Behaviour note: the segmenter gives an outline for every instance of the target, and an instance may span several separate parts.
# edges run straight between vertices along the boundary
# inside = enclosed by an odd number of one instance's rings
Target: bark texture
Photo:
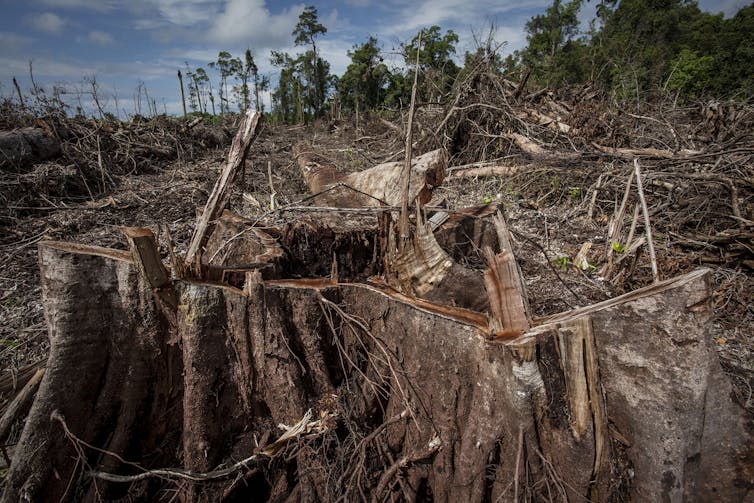
[[[711,306],[707,272],[702,270],[604,303],[548,319],[514,340],[492,339],[485,314],[415,299],[388,288],[327,280],[263,280],[259,271],[247,271],[242,289],[184,280],[175,285],[178,306],[175,327],[161,320],[154,293],[127,253],[46,243],[40,249],[46,315],[53,347],[47,370],[14,457],[3,501],[79,501],[128,494],[151,501],[166,487],[180,490],[185,502],[247,499],[313,501],[383,499],[458,501],[534,500],[739,501],[752,497],[752,445],[745,412],[734,402],[710,341]],[[173,466],[201,475],[256,453],[265,460],[207,480],[164,477],[131,483],[108,483],[81,473],[84,462],[93,470],[126,475],[139,471],[82,444],[79,440],[140,463],[145,469]],[[297,425],[301,428],[292,442],[275,443],[280,425]],[[180,350],[164,343],[177,333]],[[52,416],[64,418],[72,438]]]

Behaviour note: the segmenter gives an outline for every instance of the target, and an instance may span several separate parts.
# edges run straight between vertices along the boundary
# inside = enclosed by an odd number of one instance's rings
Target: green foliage
[[[700,56],[698,52],[683,48],[675,58],[672,63],[672,69],[666,83],[666,87],[671,90],[675,90],[684,95],[684,97],[691,99],[696,99],[705,89],[710,84],[714,77],[713,73],[715,69],[714,57],[708,55],[704,56]]]
[[[597,7],[597,16],[586,33],[579,33],[578,14],[582,0],[554,0],[544,13],[533,17],[526,25],[528,45],[506,60],[508,70],[531,70],[531,82],[539,86],[594,81],[619,99],[641,99],[647,93],[671,92],[683,100],[697,99],[705,94],[724,96],[742,92],[749,97],[754,87],[754,4],[743,8],[732,18],[702,12],[695,0],[603,0]]]
[[[564,271],[567,269],[569,261],[569,257],[566,255],[560,255],[552,260],[553,263]]]
[[[375,109],[383,103],[387,96],[387,87],[390,80],[390,73],[384,64],[376,38],[371,37],[362,46],[356,46],[348,54],[352,61],[343,76],[339,79],[337,89],[342,105],[346,110],[367,109]]]
[[[305,111],[302,117],[306,120],[323,115],[325,110],[326,100],[331,86],[330,65],[319,56],[316,45],[316,38],[320,35],[325,34],[327,30],[318,20],[317,9],[313,6],[307,6],[299,16],[299,20],[292,33],[295,37],[295,45],[312,47],[303,54],[298,55],[297,62],[297,69],[300,78],[301,92],[299,97],[300,105]]]
[[[406,104],[410,99],[410,92],[413,81],[418,49],[419,49],[419,59],[418,100],[422,102],[439,101],[449,92],[460,69],[452,59],[456,51],[455,45],[459,41],[458,37],[452,30],[448,30],[442,36],[440,27],[435,25],[421,32],[421,47],[418,48],[419,34],[415,36],[409,44],[402,44],[401,49],[407,69],[406,78],[408,82],[408,87],[404,82],[401,88],[409,92],[400,97]]]
[[[220,74],[219,92],[220,96],[220,114],[230,112],[230,95],[228,87],[228,77],[235,75],[243,70],[241,59],[232,57],[230,53],[226,51],[219,51],[217,61],[208,63],[208,67],[218,70]]]
[[[558,84],[565,82],[578,80],[582,71],[580,64],[583,58],[585,44],[575,39],[579,27],[578,13],[582,4],[582,0],[573,0],[564,4],[559,0],[554,0],[552,5],[546,9],[545,13],[533,17],[526,25],[528,46],[520,52],[519,57],[521,62],[532,71],[532,76],[537,80],[548,85]]]

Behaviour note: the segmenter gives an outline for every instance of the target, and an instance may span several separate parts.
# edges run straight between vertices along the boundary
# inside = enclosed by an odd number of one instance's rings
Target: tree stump
[[[155,302],[156,294],[130,256],[122,252],[48,242],[40,245],[43,293],[52,346],[48,368],[15,452],[3,501],[79,501],[129,494],[150,500],[167,487],[180,491],[185,501],[216,501],[260,495],[269,500],[399,499],[448,501],[549,500],[739,501],[752,496],[752,443],[744,411],[734,402],[710,341],[711,306],[707,271],[701,270],[609,301],[540,321],[520,338],[495,339],[486,314],[415,299],[387,287],[327,280],[263,280],[259,272],[248,271],[242,288],[185,280],[175,283],[178,302],[175,326],[168,323]],[[279,434],[275,424],[299,425],[302,432],[274,450],[272,457],[263,454]],[[256,460],[225,474],[221,467],[252,455]],[[168,476],[147,471],[175,466]],[[125,464],[111,452],[138,465]]]

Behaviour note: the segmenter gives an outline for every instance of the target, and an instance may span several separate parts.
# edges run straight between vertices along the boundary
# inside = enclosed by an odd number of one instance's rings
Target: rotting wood
[[[231,185],[240,168],[243,164],[249,148],[257,132],[258,123],[261,117],[261,113],[254,110],[248,110],[243,117],[240,127],[229,152],[226,164],[221,175],[217,181],[196,226],[184,260],[187,270],[199,277],[201,273],[199,264],[202,250],[207,238],[211,234],[213,227],[213,222],[223,211],[230,197]]]

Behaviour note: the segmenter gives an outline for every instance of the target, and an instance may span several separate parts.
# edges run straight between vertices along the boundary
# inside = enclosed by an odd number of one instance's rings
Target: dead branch
[[[248,110],[244,116],[229,153],[225,168],[216,183],[204,209],[198,221],[184,260],[187,270],[191,270],[197,278],[202,276],[199,264],[203,246],[213,227],[212,223],[221,213],[225,208],[230,196],[231,185],[238,171],[243,164],[249,148],[257,132],[258,123],[262,114],[253,110]]]

